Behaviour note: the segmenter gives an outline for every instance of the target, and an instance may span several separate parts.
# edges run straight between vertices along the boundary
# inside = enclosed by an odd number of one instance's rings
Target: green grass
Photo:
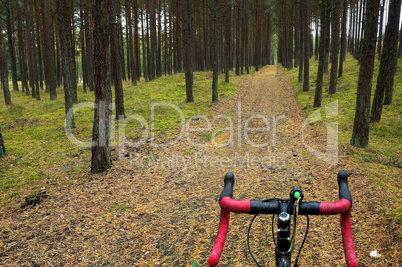
[[[394,81],[394,87],[393,104],[383,107],[381,122],[370,124],[370,138],[368,148],[364,149],[349,146],[352,133],[356,104],[356,98],[359,69],[357,62],[352,55],[348,54],[344,63],[344,68],[343,77],[338,78],[337,87],[337,92],[330,96],[328,92],[330,77],[330,71],[324,74],[321,116],[322,120],[315,124],[322,126],[329,121],[337,121],[339,126],[339,143],[347,147],[350,159],[371,173],[371,181],[378,185],[379,188],[395,189],[397,194],[402,194],[401,182],[398,178],[402,164],[402,159],[401,155],[402,147],[402,77],[402,59],[399,59]],[[306,92],[302,91],[302,84],[297,82],[298,74],[298,69],[293,69],[286,72],[291,79],[292,83],[296,89],[297,98],[301,106],[304,110],[307,116],[318,109],[313,107],[318,65],[318,62],[313,59],[310,62],[310,91]],[[338,116],[329,119],[325,117],[324,107],[335,100],[338,100]],[[374,96],[379,68],[380,63],[376,59],[372,87],[372,93],[371,102]],[[388,215],[395,217],[402,222],[402,214],[401,209],[395,213],[388,212]],[[387,175],[380,174],[378,178],[375,174],[385,171]]]
[[[393,104],[383,107],[381,122],[370,124],[370,135],[369,148],[365,150],[365,153],[374,154],[378,157],[392,161],[400,156],[402,137],[402,118],[401,114],[402,98],[402,58],[398,62],[398,70],[395,75]],[[338,78],[337,91],[334,95],[328,95],[329,81],[330,77],[329,72],[324,74],[323,89],[322,107],[324,107],[333,101],[338,100],[339,110],[338,114],[335,118],[327,119],[325,117],[324,109],[322,109],[322,119],[321,124],[330,120],[339,122],[339,139],[340,143],[349,143],[351,138],[353,123],[355,112],[357,85],[359,70],[357,63],[349,53],[344,64],[344,68],[343,77]],[[313,107],[315,89],[315,82],[317,75],[318,61],[310,60],[310,91],[306,92],[302,92],[302,84],[297,82],[297,75],[298,69],[293,69],[287,72],[291,76],[292,84],[295,86],[298,100],[302,107],[305,111],[307,116],[318,109]],[[373,100],[376,85],[379,67],[379,63],[376,59],[375,66],[375,73],[373,79],[372,98]]]
[[[5,143],[8,156],[0,161],[0,199],[9,199],[19,196],[21,186],[32,184],[30,188],[41,188],[46,179],[57,182],[57,175],[72,176],[81,173],[88,173],[90,162],[90,149],[77,146],[66,137],[64,126],[64,95],[62,87],[57,89],[58,101],[50,101],[48,93],[40,91],[42,100],[38,101],[22,92],[11,92],[13,106],[7,107],[1,102],[0,107],[0,124]],[[183,112],[185,123],[193,116],[201,114],[208,116],[210,107],[214,105],[211,101],[212,72],[195,72],[193,89],[194,103],[185,103],[185,79],[182,73],[169,76],[164,76],[149,83],[139,82],[135,87],[129,82],[124,82],[124,92],[125,110],[127,116],[136,115],[142,116],[147,122],[148,133],[146,138],[151,138],[151,103],[169,103],[179,108]],[[93,112],[94,92],[83,93],[82,84],[78,84],[78,95],[79,103],[75,105],[74,115],[77,128],[72,131],[74,135],[79,141],[88,142],[92,137]],[[179,113],[171,107],[155,107],[154,129],[155,137],[174,138],[182,124],[181,117]],[[219,99],[221,100],[234,94],[238,85],[232,78],[229,84],[224,82],[224,78],[222,74],[219,78]],[[126,139],[135,140],[140,138],[144,132],[139,121],[133,119],[126,123]],[[112,131],[114,138],[114,144],[118,143],[120,122],[114,121]]]

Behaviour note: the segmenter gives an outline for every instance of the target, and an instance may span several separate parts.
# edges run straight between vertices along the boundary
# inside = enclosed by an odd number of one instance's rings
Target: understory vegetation
[[[323,128],[327,122],[338,122],[339,145],[345,148],[348,160],[353,161],[360,169],[365,170],[370,177],[372,182],[378,185],[378,190],[388,190],[390,198],[394,200],[393,205],[385,205],[384,210],[388,216],[396,218],[399,223],[402,222],[402,202],[398,197],[402,192],[401,174],[402,162],[402,109],[402,59],[399,59],[394,81],[394,99],[392,105],[384,105],[380,123],[370,123],[370,139],[368,148],[362,149],[349,145],[351,140],[356,102],[356,91],[359,72],[359,67],[357,62],[352,55],[347,54],[344,64],[344,70],[343,77],[338,78],[337,93],[330,95],[328,92],[330,81],[330,71],[324,74],[322,108],[315,108],[313,106],[317,74],[318,61],[314,59],[310,60],[310,89],[307,93],[303,91],[302,84],[297,82],[298,69],[295,68],[287,72],[297,93],[298,100],[307,117],[317,110],[321,109],[321,120],[315,123]],[[339,110],[337,115],[332,117],[326,117],[325,106],[334,101],[338,101]],[[376,59],[372,87],[372,95],[371,100],[373,99],[376,87],[380,62]]]

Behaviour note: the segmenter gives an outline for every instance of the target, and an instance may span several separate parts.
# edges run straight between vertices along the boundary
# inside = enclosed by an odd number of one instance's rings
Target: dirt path
[[[184,136],[177,144],[163,149],[147,145],[138,150],[132,150],[130,156],[115,163],[113,169],[106,174],[68,181],[51,181],[51,196],[43,204],[17,212],[9,212],[6,217],[1,217],[0,265],[39,265],[126,266],[190,266],[192,260],[198,260],[202,266],[206,266],[206,262],[214,241],[219,220],[218,197],[222,189],[224,175],[231,170],[236,178],[234,197],[238,199],[259,199],[273,197],[287,198],[291,188],[297,186],[303,188],[306,201],[335,201],[338,196],[336,173],[343,168],[351,173],[350,186],[355,201],[352,222],[357,254],[362,266],[381,266],[397,261],[390,256],[397,255],[397,251],[380,251],[389,247],[389,242],[397,242],[398,234],[390,233],[378,211],[383,195],[379,193],[369,199],[364,195],[372,189],[362,171],[348,164],[341,153],[338,166],[332,166],[307,152],[301,133],[304,115],[296,100],[294,91],[277,66],[268,66],[253,75],[239,78],[240,86],[235,96],[212,107],[214,115],[222,115],[220,119],[212,120],[212,128],[216,133],[216,138],[204,146],[194,146],[194,142],[204,143],[205,133],[190,133],[190,141]],[[345,266],[338,217],[310,217],[310,233],[302,253],[301,266]],[[252,266],[253,262],[247,251],[246,238],[250,215],[233,215],[225,249],[219,266]],[[274,257],[270,233],[270,217],[262,217],[257,220],[253,229],[251,245],[256,256],[266,266],[272,266]],[[325,150],[324,137],[317,129],[306,127],[305,142],[316,149]],[[371,259],[368,254],[376,248],[386,256],[380,259]],[[297,246],[301,243],[305,227],[305,219],[301,218]],[[206,127],[206,121],[199,117],[191,126]],[[265,128],[264,130],[243,132],[246,125],[250,128]],[[229,141],[233,141],[227,146],[219,146]],[[233,128],[232,134],[225,127]],[[376,215],[378,219],[368,220]]]

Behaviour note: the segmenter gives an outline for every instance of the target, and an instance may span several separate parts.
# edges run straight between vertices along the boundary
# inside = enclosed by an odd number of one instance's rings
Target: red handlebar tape
[[[222,208],[221,210],[219,227],[217,236],[212,251],[208,260],[209,267],[213,267],[217,265],[221,256],[223,249],[228,229],[229,226],[230,212]]]
[[[351,220],[351,202],[347,199],[343,198],[335,202],[320,202],[320,215],[330,215],[341,214],[341,221],[340,219],[341,226],[342,238],[346,262],[349,267],[353,267],[358,266],[357,258],[355,253],[352,236],[351,223],[350,218]],[[217,265],[221,256],[229,226],[230,212],[241,213],[250,213],[250,200],[234,200],[229,197],[223,197],[220,201],[221,210],[220,221],[218,232],[213,249],[208,260],[209,267],[213,267]]]

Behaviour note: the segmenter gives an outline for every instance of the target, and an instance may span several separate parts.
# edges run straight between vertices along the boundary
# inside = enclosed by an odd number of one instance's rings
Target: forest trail
[[[390,231],[378,211],[384,192],[378,192],[368,199],[366,194],[374,190],[364,172],[344,159],[344,152],[340,146],[339,165],[333,166],[308,153],[304,144],[301,132],[305,116],[297,101],[294,90],[278,66],[267,66],[252,75],[236,78],[240,84],[236,95],[212,106],[214,116],[221,115],[220,119],[210,119],[217,138],[203,143],[204,133],[190,135],[191,143],[185,135],[178,143],[162,149],[149,144],[131,151],[130,156],[115,162],[113,168],[105,174],[92,175],[88,178],[62,181],[51,181],[49,188],[50,197],[40,205],[13,214],[11,218],[1,217],[2,228],[10,230],[1,232],[3,240],[8,240],[0,249],[0,265],[18,265],[36,263],[43,265],[122,266],[190,266],[193,260],[199,261],[201,266],[205,266],[216,236],[219,219],[218,197],[223,187],[223,177],[229,171],[235,173],[234,199],[263,199],[273,197],[287,198],[291,189],[297,186],[303,189],[306,201],[334,201],[338,199],[337,172],[343,168],[350,173],[350,188],[354,198],[352,225],[356,251],[362,266],[382,266],[388,264],[385,259],[373,259],[369,257],[370,250],[388,248],[390,242],[398,242],[398,232]],[[303,266],[345,266],[338,216],[324,217],[310,217],[310,231],[299,262]],[[226,244],[219,266],[252,266],[253,262],[247,250],[246,237],[251,215],[232,215]],[[255,256],[266,266],[273,266],[274,250],[270,233],[271,216],[260,216],[254,224],[251,245]],[[325,151],[325,133],[315,127],[306,127],[304,138],[307,145]],[[301,217],[296,244],[297,249],[302,241],[306,220]],[[206,128],[206,121],[198,117],[193,124]],[[244,127],[266,129],[244,133]],[[194,146],[195,141],[206,145]],[[221,145],[232,140],[228,146]],[[257,145],[267,143],[264,147]]]

